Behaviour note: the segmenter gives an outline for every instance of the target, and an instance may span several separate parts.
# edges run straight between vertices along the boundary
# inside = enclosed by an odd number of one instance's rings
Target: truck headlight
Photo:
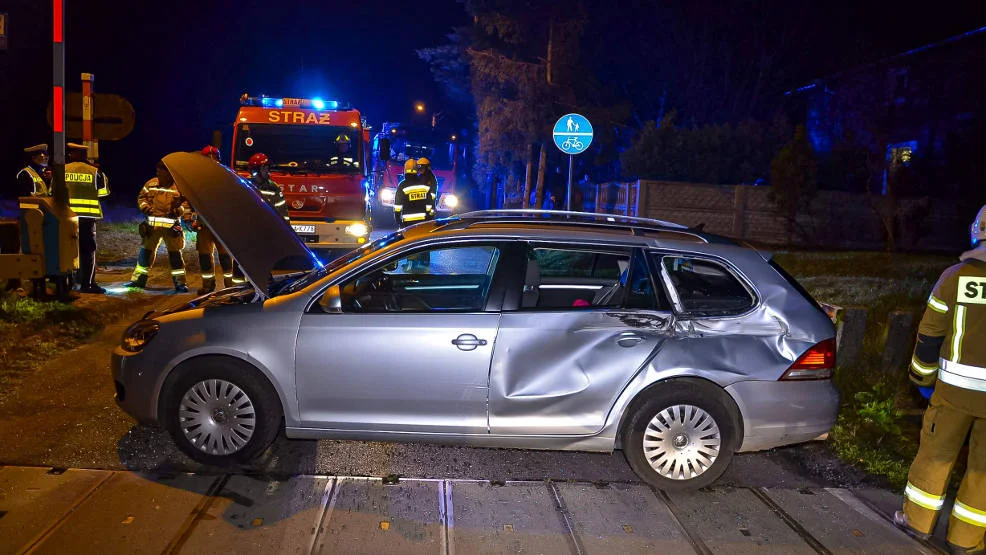
[[[123,349],[129,352],[138,352],[158,333],[160,326],[158,322],[153,320],[140,320],[132,325],[124,332],[121,343]]]
[[[438,210],[452,210],[456,208],[458,204],[458,200],[457,196],[451,193],[445,193],[440,196],[438,204]]]
[[[381,203],[384,206],[393,206],[396,195],[396,189],[389,187],[382,189],[379,194]]]
[[[345,227],[345,232],[350,235],[357,237],[362,237],[366,236],[368,232],[368,228],[365,224],[361,222],[356,223],[352,224]]]

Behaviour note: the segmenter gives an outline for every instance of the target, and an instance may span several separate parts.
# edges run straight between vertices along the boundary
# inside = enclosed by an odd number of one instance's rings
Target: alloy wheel
[[[187,390],[181,400],[178,413],[180,427],[185,437],[190,443],[203,452],[212,455],[230,455],[239,451],[248,444],[254,433],[256,425],[256,411],[252,401],[243,389],[231,382],[220,379],[208,379],[196,383]]]
[[[643,433],[643,452],[646,460],[654,471],[666,478],[674,480],[687,480],[702,475],[712,466],[719,454],[722,438],[718,424],[710,414],[701,408],[691,405],[675,405],[659,411],[650,421]]]

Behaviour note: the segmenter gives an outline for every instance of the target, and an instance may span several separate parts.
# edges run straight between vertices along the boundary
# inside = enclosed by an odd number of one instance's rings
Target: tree
[[[807,208],[817,189],[817,165],[813,149],[808,139],[803,125],[798,125],[792,139],[780,150],[771,163],[771,197],[779,212],[786,219],[789,232],[798,230],[796,219],[798,214]]]

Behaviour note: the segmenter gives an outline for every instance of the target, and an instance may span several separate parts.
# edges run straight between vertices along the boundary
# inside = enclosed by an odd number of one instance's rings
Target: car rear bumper
[[[743,418],[744,436],[739,451],[755,451],[812,440],[828,432],[836,422],[841,397],[831,380],[814,381],[745,381],[736,383],[726,388],[739,407]]]
[[[117,346],[111,354],[111,369],[116,391],[115,400],[119,407],[142,424],[152,425],[157,423],[157,414],[154,390],[154,380],[144,371],[140,367],[140,353],[130,353]]]

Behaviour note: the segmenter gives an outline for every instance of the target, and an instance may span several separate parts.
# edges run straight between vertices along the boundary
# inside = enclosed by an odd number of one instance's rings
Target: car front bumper
[[[151,375],[141,367],[141,353],[131,353],[118,346],[113,349],[111,357],[111,368],[116,392],[115,400],[119,407],[142,424],[152,425],[157,423],[157,404],[155,382]]]
[[[742,414],[744,429],[744,437],[739,451],[755,451],[813,440],[828,432],[836,422],[840,403],[840,395],[831,380],[813,381],[743,381],[728,386],[726,390],[736,402]]]

